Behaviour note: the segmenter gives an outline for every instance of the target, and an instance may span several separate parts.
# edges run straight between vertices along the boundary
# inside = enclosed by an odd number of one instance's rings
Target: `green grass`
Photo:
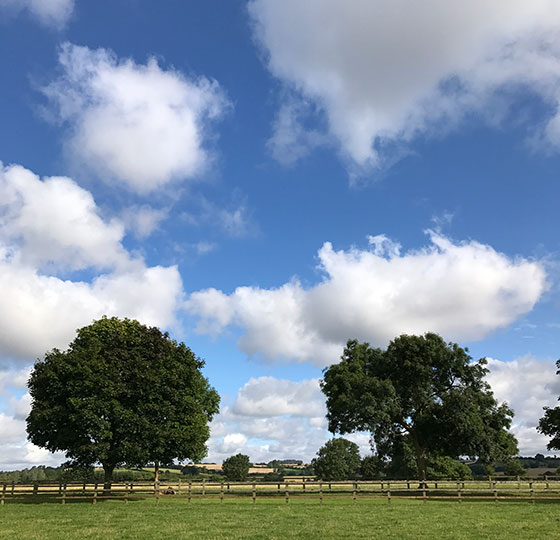
[[[560,503],[501,502],[497,504],[488,502],[453,502],[394,500],[390,505],[384,500],[364,500],[326,499],[323,505],[312,499],[294,499],[288,504],[277,498],[258,500],[254,506],[250,498],[242,500],[230,499],[221,504],[217,501],[197,499],[188,504],[185,499],[163,499],[157,506],[153,499],[129,502],[107,501],[94,506],[90,503],[56,504],[28,504],[8,503],[0,508],[0,539],[36,540],[105,539],[119,540],[130,539],[238,539],[334,538],[431,539],[494,539],[513,538],[517,540],[536,539],[560,539]]]

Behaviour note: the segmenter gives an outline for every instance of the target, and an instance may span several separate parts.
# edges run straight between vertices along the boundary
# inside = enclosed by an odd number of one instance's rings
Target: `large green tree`
[[[552,438],[546,447],[550,450],[560,450],[560,405],[554,408],[544,407],[545,415],[540,420],[537,430],[546,435],[552,437]],[[560,375],[560,359],[555,363],[559,369],[555,374]],[[560,395],[558,399],[560,400]]]
[[[513,413],[507,405],[497,403],[488,384],[484,381],[486,360],[482,359],[473,363],[466,350],[453,343],[446,344],[438,334],[428,333],[423,336],[403,335],[393,340],[385,351],[354,340],[348,341],[340,363],[325,369],[321,387],[327,398],[329,430],[343,434],[358,431],[370,431],[377,455],[383,459],[408,452],[414,456],[418,477],[425,480],[428,460],[442,455],[456,458],[460,456],[478,457],[487,462],[510,457],[518,452],[516,440],[507,430],[510,426]]]
[[[243,481],[247,479],[250,467],[250,461],[249,456],[239,453],[224,460],[222,466],[222,472],[227,479],[233,481]]]
[[[319,479],[326,480],[342,480],[351,479],[355,477],[360,468],[361,462],[358,445],[355,443],[343,438],[335,438],[328,441],[319,450],[316,458],[313,459],[311,464],[315,474]]]
[[[27,419],[28,436],[33,443],[52,451],[64,451],[72,465],[86,467],[98,463],[103,466],[106,484],[110,483],[114,469],[122,465],[140,466],[148,463],[169,464],[175,459],[200,461],[207,453],[205,444],[209,436],[209,423],[219,408],[219,396],[201,372],[204,362],[182,343],[178,343],[157,328],[145,326],[134,320],[105,317],[77,331],[77,336],[66,351],[52,350],[36,363],[29,380],[29,389],[32,400],[31,411]]]

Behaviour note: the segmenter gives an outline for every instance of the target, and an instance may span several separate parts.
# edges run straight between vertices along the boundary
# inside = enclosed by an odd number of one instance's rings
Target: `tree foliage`
[[[553,408],[544,407],[545,413],[539,422],[538,430],[545,435],[552,437],[552,438],[546,447],[550,450],[560,450],[560,406]],[[555,363],[559,369],[555,374],[560,375],[560,359]],[[560,395],[558,399],[560,400]]]
[[[315,475],[320,479],[325,480],[343,480],[350,479],[355,477],[360,468],[361,462],[358,445],[355,443],[343,438],[336,438],[330,440],[318,450],[317,457],[312,460],[312,464]]]
[[[89,467],[98,462],[104,467],[106,481],[110,481],[115,468],[123,465],[140,466],[150,462],[169,464],[174,460],[200,460],[207,452],[205,444],[209,436],[209,422],[218,411],[219,396],[200,372],[204,362],[182,343],[178,343],[155,327],[147,327],[134,320],[105,317],[77,331],[77,336],[66,351],[52,350],[36,363],[29,381],[32,408],[27,420],[27,431],[31,442],[52,451],[64,451],[73,466]]]
[[[321,387],[327,398],[329,430],[343,434],[358,431],[370,431],[377,455],[382,459],[413,456],[419,478],[426,479],[428,460],[444,456],[456,458],[462,455],[481,458],[485,463],[508,458],[517,453],[516,439],[508,431],[513,413],[506,404],[498,405],[488,384],[484,380],[486,359],[473,363],[466,350],[453,343],[446,344],[439,335],[428,333],[423,336],[403,335],[393,340],[385,351],[354,340],[348,341],[340,363],[325,369]]]
[[[233,481],[244,481],[247,479],[250,467],[250,461],[249,456],[239,453],[224,460],[222,466],[222,472],[227,479]]]

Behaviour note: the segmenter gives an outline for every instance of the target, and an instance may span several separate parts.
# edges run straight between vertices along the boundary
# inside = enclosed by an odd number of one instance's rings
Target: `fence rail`
[[[125,501],[153,498],[157,504],[161,498],[185,499],[188,504],[197,499],[214,499],[222,502],[226,499],[250,497],[255,504],[259,498],[283,498],[287,504],[291,498],[313,498],[321,503],[336,498],[351,498],[355,502],[361,499],[384,498],[389,504],[393,498],[419,499],[425,502],[432,500],[455,500],[460,503],[464,501],[485,500],[503,501],[524,500],[534,503],[540,501],[560,501],[560,477],[552,477],[544,480],[506,479],[493,478],[483,481],[466,480],[462,481],[448,480],[428,481],[408,480],[362,481],[243,482],[189,482],[181,481],[160,483],[132,482],[112,483],[109,489],[101,483],[42,483],[26,484],[6,483],[0,484],[0,504],[15,503],[53,502],[62,504],[85,501],[95,504],[103,500],[114,499]]]

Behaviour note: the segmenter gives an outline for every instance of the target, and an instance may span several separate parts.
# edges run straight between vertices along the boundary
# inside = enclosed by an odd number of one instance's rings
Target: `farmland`
[[[455,538],[459,539],[482,538],[494,539],[514,536],[525,539],[560,538],[560,504],[543,502],[532,504],[525,502],[486,502],[466,503],[431,501],[426,504],[415,500],[394,500],[390,506],[385,501],[374,499],[359,500],[355,503],[350,499],[327,500],[322,506],[317,500],[296,498],[287,505],[279,498],[262,499],[253,505],[250,498],[227,499],[222,503],[209,499],[198,499],[189,504],[183,499],[167,498],[156,505],[152,498],[126,503],[119,501],[106,501],[93,505],[79,502],[70,504],[6,504],[0,508],[0,539],[67,540],[76,538],[95,539],[106,538],[119,539],[202,538],[385,538]]]

